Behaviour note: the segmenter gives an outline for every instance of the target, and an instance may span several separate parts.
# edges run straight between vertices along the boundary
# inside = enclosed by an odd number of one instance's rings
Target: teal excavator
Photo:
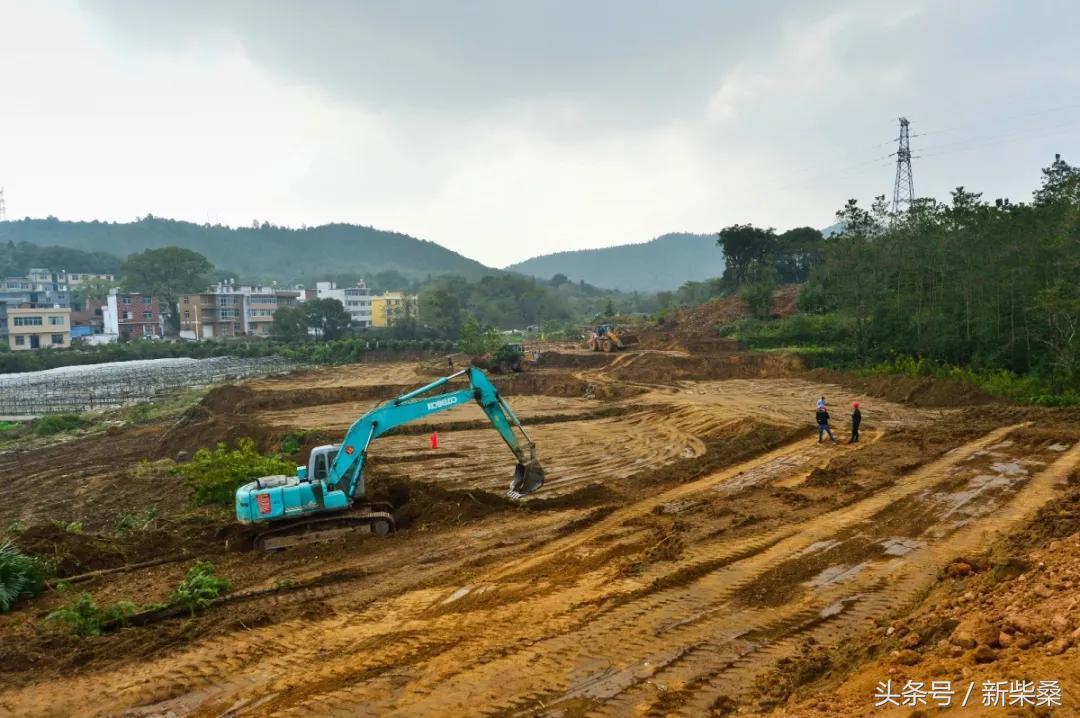
[[[471,367],[383,403],[354,422],[340,444],[324,445],[312,449],[307,466],[299,466],[295,476],[278,475],[262,477],[240,487],[235,494],[237,518],[241,523],[267,525],[268,529],[256,537],[256,549],[275,550],[302,544],[330,540],[350,533],[365,532],[384,536],[395,529],[390,505],[365,502],[366,490],[363,474],[371,441],[396,427],[474,401],[480,406],[518,460],[508,493],[512,499],[519,499],[540,489],[544,482],[544,472],[536,459],[535,446],[516,416],[484,373],[478,368]],[[429,394],[462,376],[468,377],[469,387],[435,395]],[[525,449],[515,433],[515,428],[522,436]]]

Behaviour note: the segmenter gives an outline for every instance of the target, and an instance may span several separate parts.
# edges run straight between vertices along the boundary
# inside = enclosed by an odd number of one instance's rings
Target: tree
[[[550,282],[551,286],[557,288],[569,282],[568,278],[565,274],[561,273],[557,273],[551,278]]]
[[[821,262],[821,245],[824,237],[819,230],[809,227],[801,227],[786,231],[777,238],[772,264],[778,281],[782,283],[802,283],[808,280],[811,270]]]
[[[771,273],[768,261],[776,247],[777,238],[773,229],[762,229],[749,224],[741,225],[737,224],[725,228],[719,232],[717,243],[722,247],[725,258],[725,276],[729,276],[737,287],[749,282],[770,279],[764,275]]]
[[[129,255],[119,269],[123,287],[132,291],[138,291],[158,297],[162,312],[167,313],[174,328],[179,326],[179,317],[174,310],[179,294],[200,291],[210,283],[214,267],[202,254],[180,247],[171,246],[158,249],[151,249]]]
[[[462,327],[459,345],[460,349],[467,354],[477,356],[496,350],[503,342],[494,327],[484,327],[475,317],[469,317]]]
[[[419,318],[423,324],[433,329],[440,335],[449,339],[456,339],[460,334],[462,327],[462,305],[457,296],[447,288],[441,287],[425,291],[419,296]]]
[[[305,310],[301,305],[295,306],[284,306],[277,309],[274,313],[271,328],[271,336],[278,341],[291,342],[301,342],[309,339]]]
[[[108,295],[110,290],[115,287],[118,283],[99,279],[92,279],[84,282],[73,289],[72,294],[73,303],[80,308],[85,308],[86,301],[89,299],[103,299]]]
[[[348,331],[351,321],[351,317],[339,300],[330,298],[305,301],[302,305],[306,327],[314,331],[315,336],[324,340],[332,340],[340,338]]]

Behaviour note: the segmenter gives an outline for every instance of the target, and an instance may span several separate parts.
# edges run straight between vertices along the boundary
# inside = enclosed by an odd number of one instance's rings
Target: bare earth
[[[104,536],[117,515],[156,504],[162,518],[156,532],[88,552],[69,572],[121,565],[174,552],[212,560],[237,597],[199,615],[80,640],[42,623],[43,614],[66,598],[49,593],[0,619],[0,712],[15,715],[277,715],[723,715],[737,710],[797,715],[911,715],[910,707],[891,714],[872,708],[874,683],[906,673],[936,680],[977,664],[951,650],[947,634],[914,644],[913,651],[946,663],[897,665],[901,639],[920,611],[943,617],[961,580],[982,587],[987,571],[941,580],[947,567],[1029,529],[1039,510],[1058,500],[1080,463],[1080,429],[1074,414],[949,400],[926,406],[892,402],[799,370],[783,359],[641,351],[606,357],[568,351],[547,356],[538,370],[498,381],[535,440],[549,480],[543,491],[519,505],[503,499],[513,459],[474,406],[446,413],[425,426],[381,439],[373,446],[372,493],[407,483],[411,498],[400,507],[398,534],[260,555],[250,551],[250,537],[230,525],[228,513],[191,513],[184,488],[159,458],[248,434],[269,451],[288,430],[318,430],[332,439],[376,402],[430,379],[439,368],[411,363],[358,365],[254,382],[211,395],[187,420],[83,438],[59,446],[0,454],[8,489],[0,520],[34,526],[82,518],[88,534]],[[105,576],[80,585],[102,602],[163,600],[190,564],[188,560]],[[1077,715],[1077,641],[1071,639],[1053,660],[1036,650],[995,668],[1003,679],[1019,678],[1037,654],[1072,693],[1073,704],[1056,715]],[[814,400],[829,397],[840,445],[818,444],[812,421]],[[848,445],[844,419],[851,399],[863,401],[863,442]],[[776,692],[811,655],[825,655],[827,668]],[[36,544],[75,552],[71,539],[40,529]],[[1078,626],[1076,600],[1062,602],[1067,637]],[[851,649],[876,642],[882,647],[868,656]],[[440,431],[440,449],[427,448],[432,430]],[[243,592],[279,588],[245,600]]]

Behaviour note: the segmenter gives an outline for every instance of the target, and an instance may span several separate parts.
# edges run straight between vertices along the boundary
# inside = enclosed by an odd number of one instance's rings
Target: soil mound
[[[18,538],[16,543],[25,552],[40,556],[54,563],[57,576],[62,578],[100,569],[107,569],[162,557],[171,553],[180,553],[181,545],[179,538],[163,531],[142,531],[128,538],[73,532],[63,527],[50,524],[29,526]]]
[[[803,372],[803,362],[796,355],[784,353],[751,353],[733,352],[709,356],[684,355],[655,353],[644,353],[612,367],[609,374],[616,379],[650,383],[667,383],[680,380],[751,378],[789,376]]]
[[[869,395],[900,403],[923,407],[950,407],[983,405],[995,402],[994,398],[968,383],[956,380],[932,377],[884,376],[860,377],[821,370],[812,373],[813,378],[836,383],[859,390]]]

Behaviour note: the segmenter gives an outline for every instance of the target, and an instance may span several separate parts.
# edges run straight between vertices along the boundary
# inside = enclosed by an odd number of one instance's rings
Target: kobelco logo
[[[427,410],[433,410],[452,405],[458,402],[458,397],[449,397],[431,402],[427,404]]]

